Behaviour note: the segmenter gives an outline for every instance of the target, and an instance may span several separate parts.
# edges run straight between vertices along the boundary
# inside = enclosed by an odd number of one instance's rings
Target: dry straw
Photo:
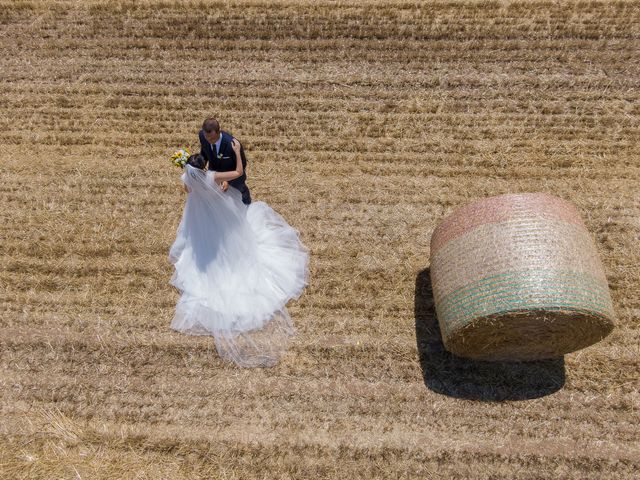
[[[490,197],[458,209],[437,226],[431,239],[431,272],[435,304],[445,347],[455,355],[484,360],[530,360],[554,357],[583,348],[600,340],[610,333],[614,324],[614,315],[607,280],[594,243],[575,207],[564,200],[541,193],[524,193]]]

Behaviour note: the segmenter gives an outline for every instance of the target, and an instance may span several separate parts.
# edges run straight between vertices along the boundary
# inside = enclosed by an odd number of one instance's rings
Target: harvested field
[[[640,2],[421,2],[245,1],[0,1],[0,171],[2,207],[0,214],[0,478],[274,479],[279,478],[548,478],[571,479],[631,478],[640,467],[640,191]],[[429,278],[429,237],[440,220],[458,206],[491,194],[542,191],[574,202],[595,240],[610,284],[618,325],[601,343],[554,360],[517,364],[471,362],[444,352],[435,317]],[[290,311],[300,332],[284,360],[273,369],[241,370],[220,362],[211,339],[185,336],[168,329],[178,295],[167,283],[173,270],[167,260],[184,201],[178,172],[167,159],[177,147],[196,147],[199,125],[212,114],[244,143],[249,160],[248,182],[254,198],[267,201],[296,228],[311,251],[311,285]]]

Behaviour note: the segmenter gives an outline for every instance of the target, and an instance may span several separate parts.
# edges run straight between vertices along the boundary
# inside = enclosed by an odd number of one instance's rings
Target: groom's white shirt
[[[220,134],[220,138],[216,141],[214,145],[215,145],[215,149],[216,157],[219,153],[219,150],[222,138],[222,134]]]

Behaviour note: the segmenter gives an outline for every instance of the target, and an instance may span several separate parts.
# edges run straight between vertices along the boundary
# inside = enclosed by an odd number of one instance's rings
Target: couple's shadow
[[[564,357],[540,361],[520,362],[489,362],[472,360],[458,357],[445,350],[435,311],[429,267],[417,275],[415,287],[415,323],[417,346],[425,385],[434,392],[460,398],[488,401],[523,400],[541,397],[557,391],[565,384]]]

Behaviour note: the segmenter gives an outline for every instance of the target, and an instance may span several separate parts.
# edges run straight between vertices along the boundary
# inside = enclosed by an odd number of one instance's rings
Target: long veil
[[[189,192],[175,241],[169,250],[169,260],[176,268],[170,281],[181,293],[171,327],[182,332],[197,335],[213,335],[220,356],[246,367],[272,365],[280,358],[295,330],[285,306],[289,300],[300,296],[308,279],[308,251],[300,242],[298,232],[289,226],[284,219],[263,202],[255,202],[247,207],[242,202],[240,192],[233,188],[224,193],[213,181],[214,172],[200,170],[186,164],[182,178]]]

